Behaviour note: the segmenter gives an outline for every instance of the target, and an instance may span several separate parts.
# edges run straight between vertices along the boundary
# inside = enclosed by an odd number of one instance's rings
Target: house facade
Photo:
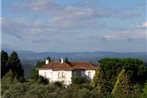
[[[72,80],[71,78],[74,77],[84,77],[88,80],[91,81],[93,78],[96,70],[96,66],[95,65],[90,63],[86,61],[72,62],[64,62],[62,58],[61,61],[62,62],[49,62],[47,59],[45,64],[46,65],[44,65],[39,68],[38,67],[39,73],[39,75],[44,77],[46,78],[51,82],[59,81],[63,81],[63,83],[67,85],[71,84]]]

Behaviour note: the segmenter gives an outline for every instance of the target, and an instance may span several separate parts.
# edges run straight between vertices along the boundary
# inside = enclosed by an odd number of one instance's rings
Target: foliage
[[[13,51],[10,56],[8,60],[8,64],[7,64],[9,67],[9,69],[12,69],[13,73],[17,76],[15,77],[19,80],[22,79],[24,75],[24,71],[21,65],[20,61],[16,52],[14,51]]]
[[[28,82],[22,83],[16,82],[12,84],[8,84],[6,81],[2,81],[2,93],[1,97],[4,98],[49,98],[47,97],[51,98],[49,97],[53,98],[57,98],[56,95],[57,97],[57,93],[55,96],[54,92],[56,92],[59,88],[54,85],[51,84],[47,85],[40,84],[33,82]]]
[[[16,82],[10,85],[10,84],[5,81],[2,81],[2,93],[1,97],[4,98],[105,98],[97,92],[92,90],[90,90],[86,88],[77,89],[73,89],[73,86],[70,86],[66,88],[59,88],[59,87],[55,85],[50,83],[50,84],[47,85],[39,84],[35,82],[28,82],[22,83]]]
[[[24,71],[21,64],[17,54],[14,50],[11,54],[9,58],[7,52],[3,51],[2,50],[1,55],[2,59],[1,57],[2,65],[1,64],[2,69],[2,77],[3,79],[7,79],[12,80],[12,81],[16,79],[20,81],[24,81]]]
[[[65,62],[69,62],[68,58],[66,57],[64,61]]]
[[[144,92],[143,93],[142,98],[147,98],[147,83],[146,83],[144,88]]]
[[[141,98],[139,97],[133,96],[129,94],[127,94],[123,95],[119,93],[115,93],[115,95],[103,95],[102,93],[98,92],[96,88],[91,89],[87,89],[87,86],[81,86],[81,87],[77,89],[76,86],[78,85],[72,85],[65,88],[59,87],[53,83],[50,83],[46,85],[31,81],[22,83],[18,82],[17,81],[10,84],[9,82],[2,80],[1,93],[1,98]],[[145,98],[147,97],[142,97]]]
[[[110,88],[108,84],[110,84],[105,80],[104,75],[104,74],[100,67],[98,67],[95,74],[93,79],[91,83],[91,84],[97,91],[98,92],[105,95],[109,94],[110,90]]]
[[[8,60],[8,56],[7,52],[6,52],[2,50],[1,53],[1,79],[3,77],[8,70],[7,65],[6,64]]]
[[[144,84],[144,83],[147,79],[147,74],[146,76],[147,72],[147,68],[143,62],[143,61],[140,60],[135,58],[123,58],[122,60],[121,58],[122,64],[123,64],[127,74],[130,81],[135,84],[135,83],[139,83]]]
[[[47,60],[49,60],[49,62],[53,62],[54,60],[50,58],[52,57],[47,57]]]
[[[57,81],[53,83],[55,84],[53,85],[55,85],[61,88],[64,87],[63,81]]]
[[[72,84],[80,84],[85,83],[86,80],[85,77],[73,77],[71,78],[72,80]]]
[[[96,72],[94,76],[92,82],[91,80],[91,84],[94,88],[95,87],[99,84],[100,84],[102,79],[103,79],[104,76],[102,75],[104,75],[103,72],[99,66],[96,70]]]
[[[16,76],[14,72],[13,72],[11,68],[5,75],[2,79],[7,81],[11,81],[9,82],[16,80]]]
[[[118,75],[122,68],[122,64],[120,63],[122,63],[119,58],[104,58],[100,60],[99,59],[100,67],[102,70],[104,74],[104,78],[105,78],[107,82],[108,80],[111,84],[110,85],[111,90],[112,89],[114,84],[116,80]]]
[[[112,90],[114,85],[116,81],[118,76],[122,69],[125,69],[125,72],[131,85],[139,84],[143,85],[144,83],[147,79],[147,68],[141,60],[134,58],[104,58],[100,60],[99,59],[100,67],[104,73],[104,79],[105,77],[106,81],[109,81],[110,85],[110,89]]]
[[[41,84],[48,84],[49,82],[50,81],[46,78],[42,76],[39,76],[37,82]]]
[[[130,88],[129,81],[127,76],[125,72],[125,69],[122,69],[122,70],[119,74],[117,78],[117,80],[112,91],[112,94],[117,93],[119,93],[123,95],[125,94],[129,94],[130,90],[129,92]]]
[[[39,79],[38,69],[36,68],[38,68],[45,64],[45,62],[43,61],[37,61],[37,63],[35,67],[32,71],[31,75],[32,79],[37,80]]]

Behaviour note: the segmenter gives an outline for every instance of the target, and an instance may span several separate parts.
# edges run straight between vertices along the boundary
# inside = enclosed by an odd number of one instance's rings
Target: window
[[[78,70],[74,70],[76,71],[73,71],[73,76],[76,77],[82,77],[82,71]]]
[[[88,77],[91,77],[91,72],[88,72]]]
[[[66,74],[65,76],[65,72],[58,72],[58,79],[60,79],[65,78]]]
[[[81,71],[77,71],[77,76],[79,77],[83,76],[81,74]]]
[[[60,79],[62,76],[61,72],[58,72],[58,78]]]
[[[65,78],[65,74],[66,73],[62,72],[62,78]]]

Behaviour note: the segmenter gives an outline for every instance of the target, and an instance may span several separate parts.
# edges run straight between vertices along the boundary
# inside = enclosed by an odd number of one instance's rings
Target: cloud
[[[79,21],[77,20],[91,19],[108,18],[112,18],[112,17],[121,19],[122,18],[130,18],[128,19],[139,16],[139,14],[135,12],[129,11],[120,10],[116,9],[108,9],[100,8],[96,8],[90,7],[92,6],[87,7],[68,5],[63,5],[58,3],[54,0],[30,0],[29,2],[29,0],[26,2],[21,4],[15,3],[13,4],[13,8],[18,9],[24,9],[29,11],[38,12],[42,14],[47,15],[47,14],[51,16],[59,16],[66,17],[68,19],[73,19]]]
[[[147,27],[147,21],[143,23],[142,26],[143,27]]]
[[[117,39],[117,36],[111,35],[104,35],[102,38],[102,40],[107,41],[108,40],[112,40]]]
[[[31,41],[34,43],[38,43],[36,44],[41,43],[48,43],[53,40],[47,39],[36,39]]]
[[[79,19],[79,22],[73,19],[68,19],[65,17],[59,16],[55,16],[54,18],[49,21],[45,20],[27,19],[22,18],[12,19],[6,18],[2,18],[2,32],[5,33],[16,33],[18,35],[22,35],[22,36],[27,34],[34,36],[40,34],[38,35],[43,34],[49,34],[54,35],[55,32],[57,34],[55,35],[62,33],[70,33],[68,34],[74,33],[74,35],[76,31],[83,30],[92,29],[90,30],[96,29],[100,29],[98,28],[105,29],[107,27],[106,24],[102,24],[94,23],[93,22],[89,23],[89,21],[82,22],[81,23]]]
[[[106,34],[102,36],[102,40],[106,40],[104,41],[111,40],[122,40],[133,41],[133,39],[146,39],[146,30],[142,29],[138,30],[133,30],[129,29],[131,30],[121,31],[111,32]]]

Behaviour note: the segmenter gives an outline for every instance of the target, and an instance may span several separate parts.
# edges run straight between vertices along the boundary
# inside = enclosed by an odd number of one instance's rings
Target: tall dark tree
[[[8,70],[7,65],[6,64],[8,60],[8,56],[7,52],[6,52],[2,50],[1,53],[1,79],[3,77]]]
[[[66,57],[64,61],[65,62],[69,62],[68,58]]]
[[[50,63],[51,62],[54,61],[50,58],[52,57],[47,57],[47,61],[48,59]]]
[[[9,68],[12,69],[12,70],[16,76],[17,78],[18,79],[19,79],[23,78],[24,74],[24,71],[20,62],[20,58],[19,60],[17,53],[14,51],[13,51],[9,58],[8,63]]]

